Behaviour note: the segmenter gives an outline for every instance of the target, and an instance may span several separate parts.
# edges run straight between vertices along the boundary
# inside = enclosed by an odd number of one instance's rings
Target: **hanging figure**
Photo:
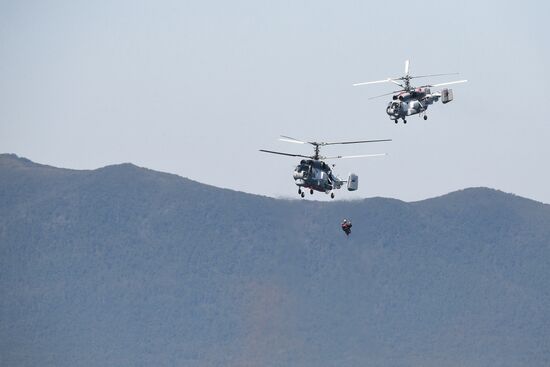
[[[351,231],[352,224],[350,220],[344,219],[344,220],[341,225],[343,231],[345,232],[346,236],[350,236],[348,235],[352,232]]]

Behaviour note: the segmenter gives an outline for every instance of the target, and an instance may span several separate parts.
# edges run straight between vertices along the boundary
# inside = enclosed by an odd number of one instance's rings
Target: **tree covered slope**
[[[393,199],[377,198],[347,202],[325,202],[280,200],[216,188],[172,175],[124,164],[88,171],[69,170],[40,165],[13,155],[0,155],[0,366],[450,366],[550,366],[550,206],[488,188],[472,188],[411,204]],[[338,226],[343,217],[353,218],[353,232],[347,239]]]

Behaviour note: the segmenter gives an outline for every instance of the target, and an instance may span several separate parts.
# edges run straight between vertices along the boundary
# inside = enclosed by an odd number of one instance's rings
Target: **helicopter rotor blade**
[[[282,136],[278,139],[281,141],[290,142],[290,143],[305,144],[309,142],[302,141],[288,136],[286,136],[280,135]]]
[[[463,83],[467,82],[469,80],[458,80],[460,81],[456,81],[441,83],[430,85],[427,86],[429,87],[436,87],[448,85]]]
[[[281,152],[267,150],[261,149],[258,151],[262,152],[274,154],[288,156],[294,157],[311,158],[310,156],[306,156],[298,154],[294,154]]]
[[[281,141],[286,141],[287,143],[304,144],[309,144],[316,145],[316,144],[309,141],[298,140],[298,139],[288,136],[280,135],[282,136],[278,139]]]
[[[359,158],[363,158],[374,157],[385,156],[388,154],[386,153],[379,153],[377,154],[370,154],[360,155],[342,156],[324,157],[324,159],[342,159]]]
[[[388,141],[392,141],[392,139],[378,139],[374,140],[369,140],[353,141],[333,142],[326,142],[321,145],[328,145],[347,144],[352,144],[367,143],[384,142]]]
[[[405,87],[404,85],[400,83],[393,79],[389,80],[389,81],[395,84],[404,89]],[[399,79],[397,80],[404,80],[401,78]]]
[[[390,82],[394,79],[390,78],[386,78],[388,79],[373,81],[357,83],[353,84],[353,86],[358,86],[365,85],[376,84],[381,83]]]
[[[391,95],[393,94],[402,92],[404,90],[398,90],[400,91],[395,91],[387,93],[380,95],[379,95],[372,97],[367,98],[370,100],[378,98],[385,96]]]
[[[312,142],[308,142],[300,140],[287,136],[282,136],[281,134],[281,138],[279,138],[280,141],[291,142],[289,143],[306,144],[310,144],[314,146],[318,146],[323,144],[322,143]]]
[[[410,79],[422,78],[429,77],[445,76],[452,75],[457,75],[460,73],[456,72],[454,73],[449,73],[435,74],[423,75],[415,76],[411,76]]]

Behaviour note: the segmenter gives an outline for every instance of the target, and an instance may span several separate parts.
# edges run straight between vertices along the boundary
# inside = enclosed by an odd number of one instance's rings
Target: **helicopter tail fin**
[[[352,173],[350,173],[347,182],[347,187],[348,191],[356,191],[358,188],[358,177],[356,174]]]
[[[452,89],[448,89],[446,88],[441,91],[441,95],[442,103],[445,104],[452,101],[453,99],[453,94]]]

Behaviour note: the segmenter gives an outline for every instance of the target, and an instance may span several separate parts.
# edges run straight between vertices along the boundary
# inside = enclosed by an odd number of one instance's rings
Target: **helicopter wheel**
[[[298,189],[298,194],[302,194],[301,188]]]
[[[395,124],[398,124],[398,119],[396,119],[395,122]]]
[[[404,119],[403,118],[403,123],[406,124],[408,122]]]
[[[300,195],[303,199],[305,195],[304,192],[301,192]]]
[[[331,198],[334,199],[335,195],[334,193],[331,193]]]
[[[312,196],[314,191],[312,190],[314,189],[310,189],[310,193]]]
[[[429,118],[425,115],[423,116],[424,120],[427,120]]]

